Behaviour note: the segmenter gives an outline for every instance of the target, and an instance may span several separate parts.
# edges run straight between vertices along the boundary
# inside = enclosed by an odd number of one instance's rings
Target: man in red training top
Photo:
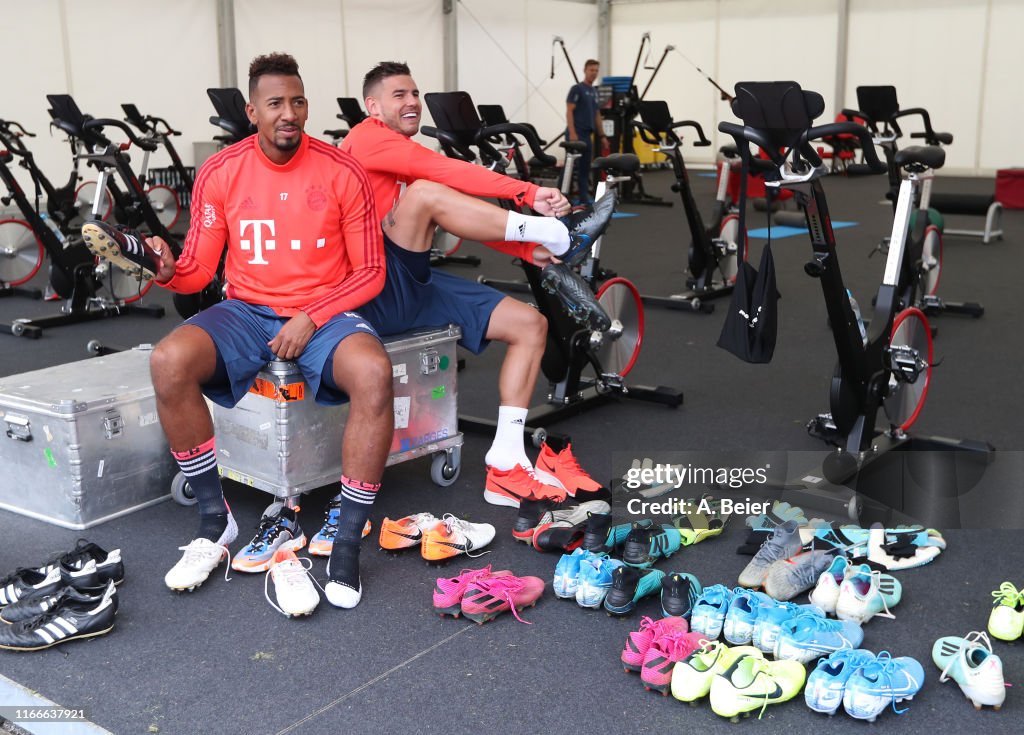
[[[485,459],[488,469],[484,497],[489,503],[517,507],[523,499],[564,501],[566,493],[595,492],[601,487],[579,467],[568,448],[557,454],[545,445],[537,463],[543,473],[536,473],[524,450],[524,424],[546,343],[547,320],[535,309],[492,288],[430,268],[429,251],[434,229],[439,225],[453,235],[482,242],[540,265],[550,262],[552,255],[567,259],[590,245],[605,227],[615,204],[611,196],[571,230],[555,217],[569,213],[568,202],[558,189],[538,187],[431,151],[410,139],[419,129],[421,106],[418,90],[406,64],[384,61],[366,75],[362,89],[369,117],[351,129],[340,148],[361,163],[368,174],[382,220],[387,266],[387,282],[380,296],[359,310],[382,335],[452,322],[461,326],[463,334],[460,344],[478,355],[492,339],[509,345],[499,376],[500,402],[496,435]],[[547,216],[527,216],[480,201],[476,196],[510,199]]]
[[[174,455],[198,501],[200,529],[164,580],[172,590],[190,590],[200,585],[227,555],[239,531],[221,492],[211,417],[202,395],[228,408],[245,396],[259,370],[275,357],[297,362],[311,394],[319,404],[351,403],[343,440],[341,490],[328,509],[328,524],[313,540],[330,555],[326,596],[337,607],[352,608],[360,601],[359,541],[380,482],[393,433],[392,366],[375,330],[354,310],[379,294],[385,279],[381,231],[366,173],[350,155],[304,134],[308,104],[295,59],[283,53],[257,57],[250,66],[248,115],[258,133],[217,153],[204,164],[195,180],[189,230],[178,261],[160,237],[146,241],[161,258],[155,282],[177,293],[195,293],[211,282],[226,243],[227,299],[192,316],[155,347],[150,363],[160,420]],[[236,555],[231,566],[242,571],[264,571],[271,566],[276,549],[299,549],[307,543],[293,508],[273,504],[253,541]],[[85,238],[125,259],[141,248],[136,238],[97,222],[83,227]]]

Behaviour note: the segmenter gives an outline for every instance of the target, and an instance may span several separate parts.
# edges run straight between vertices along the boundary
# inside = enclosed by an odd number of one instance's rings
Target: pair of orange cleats
[[[423,558],[429,562],[441,562],[462,554],[472,557],[485,553],[478,550],[494,541],[495,529],[491,524],[470,522],[446,513],[441,519],[428,512],[422,512],[394,520],[385,517],[381,523],[379,542],[382,549],[395,552],[419,546]]]
[[[565,500],[567,496],[576,497],[581,494],[596,493],[604,490],[603,486],[592,478],[579,464],[572,452],[570,443],[557,454],[545,442],[542,446],[536,465],[536,470],[553,478],[559,484],[550,484],[541,480],[534,471],[525,469],[520,464],[506,471],[488,467],[483,498],[490,504],[518,508],[523,500],[543,500],[559,503]]]

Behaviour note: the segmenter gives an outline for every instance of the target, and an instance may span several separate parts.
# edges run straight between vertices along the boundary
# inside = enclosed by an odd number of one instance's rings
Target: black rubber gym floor
[[[31,654],[0,653],[0,673],[66,707],[85,707],[91,720],[114,733],[234,734],[342,731],[360,733],[435,732],[675,732],[683,728],[728,732],[747,727],[795,733],[862,732],[866,727],[841,713],[831,720],[808,711],[801,697],[733,726],[713,714],[705,702],[695,709],[643,690],[637,676],[624,674],[618,659],[626,634],[658,608],[652,597],[630,618],[614,619],[547,595],[517,623],[509,614],[483,626],[433,615],[430,600],[433,578],[488,563],[550,580],[558,555],[542,555],[511,540],[512,510],[488,506],[481,497],[488,436],[467,435],[461,478],[446,490],[432,485],[426,459],[388,469],[373,520],[421,511],[450,512],[499,528],[490,554],[437,570],[413,553],[394,558],[379,551],[372,535],[363,546],[363,604],[349,612],[322,604],[310,619],[287,620],[265,602],[262,575],[211,579],[193,594],[174,595],[161,582],[195,527],[195,512],[168,502],[79,534],[0,511],[0,573],[39,562],[83,537],[123,550],[127,571],[116,628],[104,637]],[[903,716],[886,710],[873,729],[894,732],[1019,732],[1019,687],[1011,688],[1002,712],[975,711],[952,681],[941,686],[929,652],[936,637],[985,629],[992,592],[1006,579],[1019,585],[1024,552],[1016,525],[1020,450],[1024,447],[1019,370],[1024,354],[1018,324],[1024,214],[1006,211],[1002,243],[946,238],[941,293],[946,299],[983,301],[987,312],[980,321],[949,316],[937,318],[936,355],[942,358],[916,429],[923,433],[987,440],[997,447],[1006,482],[1004,504],[964,499],[964,516],[975,528],[945,531],[948,549],[930,566],[898,573],[905,591],[894,620],[876,619],[866,625],[864,647],[919,658],[928,680]],[[610,481],[613,455],[643,457],[676,450],[772,451],[821,449],[802,426],[825,407],[834,355],[818,284],[802,272],[810,250],[806,238],[792,237],[773,245],[782,295],[779,345],[771,365],[749,366],[716,347],[725,302],[710,316],[647,308],[644,347],[630,381],[674,386],[686,392],[681,409],[618,402],[557,424],[552,430],[571,435],[578,458],[597,478]],[[625,205],[638,216],[616,220],[605,241],[604,262],[647,293],[669,294],[682,290],[687,238],[678,202],[672,209]],[[869,302],[880,277],[883,260],[866,256],[889,227],[889,208],[880,204],[883,179],[827,180],[833,218],[861,223],[837,233],[844,275],[862,305]],[[0,376],[86,358],[89,339],[124,345],[157,341],[178,323],[170,314],[160,321],[130,317],[50,330],[36,341],[0,336]],[[706,584],[733,584],[747,558],[735,554],[743,528],[738,520],[720,538],[686,549],[657,567],[694,573]],[[494,416],[500,347],[493,347],[459,375],[461,411]],[[229,483],[226,493],[244,534],[251,533],[269,496]],[[479,270],[450,265],[451,272],[515,277],[518,273],[501,254],[473,248],[485,259]],[[52,312],[53,305],[10,298],[0,302],[1,320]],[[1024,672],[1020,644],[996,643],[1009,682],[1019,683]],[[307,533],[315,532],[331,488],[304,498],[302,520]],[[991,182],[945,179],[937,191],[986,191]],[[647,173],[648,191],[671,198],[669,173]],[[710,211],[713,180],[694,176],[703,212]],[[764,226],[764,214],[751,213],[750,228]],[[152,301],[171,304],[164,293]],[[322,560],[313,569],[323,579]]]

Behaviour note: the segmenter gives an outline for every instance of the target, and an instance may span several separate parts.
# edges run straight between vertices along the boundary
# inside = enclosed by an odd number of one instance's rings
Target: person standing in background
[[[567,125],[566,140],[571,141],[580,141],[586,144],[586,148],[576,163],[577,168],[576,172],[579,204],[593,203],[590,193],[590,168],[594,150],[594,134],[596,133],[603,154],[608,144],[603,128],[598,105],[597,91],[594,84],[599,72],[599,61],[589,58],[585,63],[583,80],[572,86],[567,97]]]

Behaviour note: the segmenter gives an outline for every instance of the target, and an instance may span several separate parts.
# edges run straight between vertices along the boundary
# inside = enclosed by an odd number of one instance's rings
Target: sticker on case
[[[411,408],[411,397],[402,397],[398,396],[394,398],[394,428],[395,430],[408,428]]]
[[[272,382],[262,378],[256,378],[253,384],[249,389],[249,392],[267,398],[281,402],[304,401],[304,394],[305,384],[301,382],[277,386]]]

